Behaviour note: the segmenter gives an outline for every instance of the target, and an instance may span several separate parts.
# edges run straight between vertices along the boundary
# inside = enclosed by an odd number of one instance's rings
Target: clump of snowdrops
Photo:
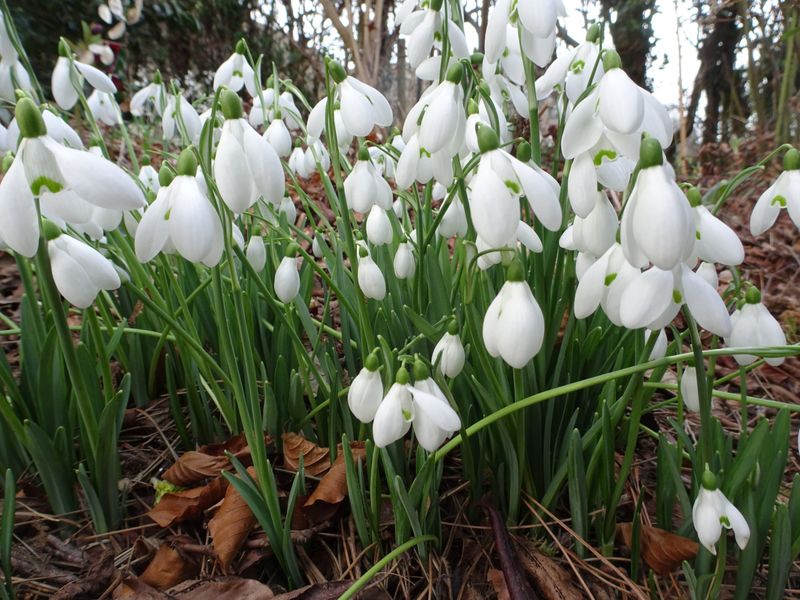
[[[0,93],[9,106],[0,142],[6,154],[0,192],[0,240],[17,261],[25,289],[21,327],[7,321],[7,333],[20,335],[20,376],[1,361],[0,455],[15,475],[32,463],[57,514],[88,506],[96,531],[112,530],[124,517],[117,442],[124,409],[165,389],[177,430],[186,448],[243,431],[251,447],[256,479],[241,469],[230,480],[244,495],[265,531],[289,585],[303,583],[262,436],[295,430],[334,450],[339,442],[366,440],[366,465],[346,461],[350,505],[360,541],[380,562],[414,546],[423,557],[435,547],[441,531],[440,485],[446,459],[457,452],[473,501],[488,493],[511,521],[531,520],[531,499],[548,507],[568,507],[575,535],[610,554],[620,502],[641,435],[657,442],[657,488],[646,492],[656,501],[657,526],[699,539],[703,547],[693,564],[684,563],[684,579],[699,597],[718,591],[728,562],[737,562],[736,597],[745,597],[764,554],[769,555],[770,593],[779,595],[800,545],[799,486],[779,498],[789,448],[789,404],[746,395],[748,373],[795,354],[755,285],[739,276],[744,247],[724,218],[725,203],[740,183],[778,154],[786,170],[755,204],[751,224],[754,235],[767,230],[784,206],[800,225],[800,152],[785,146],[705,195],[679,180],[663,153],[672,142],[673,121],[656,98],[632,82],[597,24],[577,47],[556,47],[556,28],[562,2],[498,2],[490,9],[484,55],[468,49],[458,2],[406,0],[397,10],[396,23],[410,47],[409,61],[426,88],[398,130],[387,98],[329,58],[325,63],[326,96],[314,103],[275,71],[264,81],[263,57],[253,57],[244,40],[219,68],[207,96],[192,103],[158,74],[130,100],[130,117],[123,115],[110,77],[58,43],[49,97],[43,95],[6,14],[0,34]],[[716,396],[741,403],[743,428],[735,437],[723,430],[711,409]],[[642,425],[643,415],[665,405],[675,406],[674,430],[655,432]],[[717,358],[732,355],[739,365],[740,395],[718,390],[732,378],[716,376]],[[395,512],[394,545],[387,546],[378,528],[381,501],[388,496]],[[557,118],[557,143],[543,162],[539,113]],[[80,117],[91,135],[88,148],[66,118]],[[750,427],[748,404],[774,409]],[[307,195],[309,178],[321,181],[324,199]],[[517,120],[528,120],[530,139],[514,138]],[[135,153],[130,131],[144,139],[145,154]],[[729,544],[723,529],[733,529],[735,545]],[[685,418],[697,412],[699,429]],[[732,276],[720,285],[722,268]]]

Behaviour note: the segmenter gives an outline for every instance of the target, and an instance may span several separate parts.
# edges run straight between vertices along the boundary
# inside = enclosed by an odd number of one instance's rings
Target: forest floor
[[[125,527],[106,535],[95,535],[86,511],[54,517],[32,471],[21,478],[17,500],[13,557],[14,582],[19,598],[102,598],[285,599],[320,600],[337,598],[375,559],[377,548],[360,549],[346,499],[336,492],[337,465],[325,461],[329,451],[297,436],[284,438],[283,455],[274,459],[279,484],[286,490],[300,454],[308,471],[316,460],[320,466],[309,479],[334,481],[327,495],[306,503],[293,523],[292,535],[308,587],[289,593],[274,581],[279,579],[267,538],[248,512],[210,472],[218,472],[223,450],[230,450],[246,462],[247,449],[239,438],[183,455],[166,401],[162,397],[146,407],[127,410],[120,440],[127,505]],[[550,514],[532,498],[522,498],[527,514],[523,525],[507,528],[489,506],[470,506],[467,485],[462,479],[457,455],[447,462],[442,491],[442,546],[423,562],[413,551],[381,573],[359,597],[367,599],[411,598],[510,599],[508,584],[516,576],[528,580],[540,598],[651,598],[651,591],[663,598],[686,597],[680,570],[654,578],[655,590],[648,590],[645,580],[633,581],[627,574],[629,556],[623,538],[610,559],[590,548],[582,559],[577,556],[565,509]],[[773,165],[738,188],[721,215],[744,239],[746,256],[741,275],[759,285],[767,305],[781,322],[790,342],[800,341],[800,297],[796,280],[800,271],[800,247],[796,228],[784,212],[777,225],[755,242],[748,233],[749,214],[756,199],[779,172]],[[654,522],[652,503],[655,480],[655,441],[642,435],[637,448],[637,458],[617,512],[630,517],[641,493],[645,495],[641,517],[645,526]],[[779,368],[763,366],[749,379],[748,393],[800,405],[800,358],[790,358]],[[703,150],[697,179],[703,192],[738,167],[761,159],[753,148],[720,146]],[[0,254],[0,310],[18,324],[22,287],[12,257]],[[151,480],[171,468],[188,491],[168,507],[153,512],[155,491]],[[738,402],[715,401],[714,410],[728,430],[740,431],[742,415]],[[654,431],[671,432],[672,409],[658,409],[645,424]],[[793,433],[787,484],[800,469],[796,437]],[[393,542],[391,509],[387,506],[382,519],[385,547]],[[795,565],[786,597],[800,597],[800,565]],[[722,357],[716,364],[718,377],[738,370],[734,360]],[[13,336],[1,340],[11,363],[17,350]],[[770,410],[750,406],[747,417],[750,424]],[[698,433],[700,421],[689,415],[690,436]],[[323,193],[312,180],[307,191],[314,198]],[[791,431],[796,432],[800,423],[795,415]],[[728,391],[739,393],[735,378]],[[723,585],[723,593],[729,594],[733,585]]]

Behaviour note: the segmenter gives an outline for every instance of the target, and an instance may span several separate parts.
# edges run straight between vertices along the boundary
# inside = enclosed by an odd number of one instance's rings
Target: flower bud
[[[490,127],[482,123],[477,123],[476,130],[479,149],[482,154],[499,148],[499,138],[496,132]]]
[[[792,147],[791,149],[786,152],[783,159],[784,170],[788,171],[792,170],[796,170],[800,169],[800,152]]]
[[[47,134],[47,129],[41,114],[39,110],[31,99],[27,97],[20,98],[16,105],[15,114],[20,133],[23,138],[36,138]]]
[[[221,91],[219,99],[222,112],[224,117],[229,120],[242,118],[243,113],[241,99],[234,91],[226,88]]]
[[[193,147],[189,146],[181,152],[177,164],[177,174],[180,176],[188,176],[193,177],[196,175],[197,167],[197,161]]]

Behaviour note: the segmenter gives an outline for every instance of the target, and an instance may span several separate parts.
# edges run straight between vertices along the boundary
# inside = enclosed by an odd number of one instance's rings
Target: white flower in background
[[[306,169],[310,176],[312,174],[317,171],[318,165],[322,170],[323,172],[327,172],[330,167],[330,156],[327,149],[325,147],[318,139],[308,144],[308,146],[305,152],[305,161]]]
[[[220,87],[225,86],[237,93],[244,86],[252,97],[257,96],[257,90],[256,79],[254,71],[247,61],[244,55],[245,49],[244,41],[240,40],[237,44],[234,53],[220,65],[215,73],[213,84],[213,88],[216,92]]]
[[[393,239],[393,232],[391,223],[387,214],[387,211],[376,205],[371,208],[366,221],[366,230],[367,238],[373,245],[387,245],[391,243]]]
[[[441,47],[441,40],[445,35],[443,23],[447,24],[447,36],[452,54],[460,58],[468,58],[470,54],[467,42],[463,32],[452,20],[443,18],[442,10],[443,0],[432,0],[426,9],[416,10],[407,15],[408,5],[406,3],[397,21],[400,26],[400,36],[407,38],[406,43],[408,50],[408,61],[412,69],[416,69],[429,55],[432,49]],[[415,1],[412,6],[416,5]]]
[[[226,118],[222,130],[214,164],[214,174],[221,197],[227,206],[235,213],[242,213],[255,203],[259,196],[272,203],[280,203],[285,191],[285,181],[283,169],[279,158],[272,146],[250,126],[242,116],[241,100],[234,92],[227,90],[220,95],[223,112]]]
[[[15,52],[12,59],[4,57],[0,58],[0,98],[10,103],[16,102],[16,90],[20,89],[27,92],[31,91],[33,87],[29,73],[18,59]]]
[[[448,377],[453,378],[457,377],[463,369],[465,362],[465,351],[458,332],[458,324],[454,318],[448,327],[448,331],[446,332],[435,346],[431,356],[431,363],[437,367],[441,373]]]
[[[296,252],[291,246],[282,260],[275,274],[274,281],[274,288],[276,296],[285,304],[292,302],[299,292],[300,288],[300,280],[296,256]]]
[[[113,290],[119,288],[121,284],[120,278],[111,261],[90,246],[63,233],[47,242],[47,249],[51,264],[53,278],[58,290],[65,299],[78,308],[88,308],[93,302],[100,290]],[[56,234],[61,234],[54,225],[52,228]]]
[[[322,246],[320,242],[319,235],[321,234],[317,233],[319,234],[315,235],[312,241],[312,254],[317,258],[321,258],[323,255],[323,251]]]
[[[701,276],[712,288],[716,289],[719,285],[719,280],[716,268],[713,263],[706,262],[702,262],[696,269],[697,274]]]
[[[420,445],[429,452],[435,452],[449,436],[461,428],[460,418],[450,405],[446,397],[439,386],[430,376],[427,367],[418,359],[414,366],[414,385],[408,388],[412,398],[412,423],[415,436]]]
[[[386,285],[384,277],[380,269],[371,257],[367,248],[363,245],[359,245],[358,250],[359,255],[358,262],[358,285],[365,297],[377,300],[383,300],[386,293]]]
[[[145,156],[142,161],[142,165],[139,171],[138,177],[146,189],[154,194],[160,189],[159,174],[151,164],[148,156]]]
[[[168,100],[162,118],[162,128],[165,138],[169,140],[181,136],[181,132],[179,123],[182,122],[187,136],[191,143],[197,143],[202,129],[202,122],[200,116],[194,108],[183,96],[179,94],[176,99],[176,95],[171,95]]]
[[[267,257],[265,244],[262,236],[258,234],[253,234],[248,241],[246,248],[245,255],[248,262],[256,273],[260,273],[265,267]]]
[[[73,78],[77,86],[82,86],[84,79],[97,91],[112,95],[116,93],[116,87],[110,77],[95,67],[77,60],[70,60],[71,51],[63,40],[59,45],[59,55],[51,79],[51,90],[55,101],[63,110],[70,110],[78,100],[78,92],[73,84]]]
[[[705,471],[701,480],[701,489],[694,503],[692,513],[692,520],[700,542],[711,554],[716,555],[716,544],[721,536],[723,526],[727,529],[733,529],[736,542],[741,550],[746,547],[750,537],[750,529],[747,522],[742,514],[726,497],[717,487],[716,477],[709,471]]]
[[[156,114],[161,115],[162,111],[162,106],[166,93],[162,82],[160,73],[157,72],[153,81],[136,92],[131,98],[129,108],[132,115],[137,116],[143,116],[151,104]]]
[[[511,40],[518,36],[521,41],[521,49],[537,66],[544,67],[550,60],[555,47],[556,25],[557,17],[566,15],[562,0],[533,0],[514,4],[516,8],[516,24],[519,30]],[[491,62],[494,62],[501,52],[500,32],[504,32],[510,21],[512,6],[511,0],[499,0],[489,15],[489,19],[487,23],[486,46]]]
[[[425,184],[433,179],[448,188],[454,179],[452,160],[454,154],[447,148],[429,155],[421,148],[418,135],[415,131],[407,140],[397,164],[395,179],[398,188],[405,189],[412,185],[414,181]]]
[[[599,81],[604,73],[602,61],[598,61],[600,50],[597,41],[599,37],[600,29],[599,25],[593,24],[587,31],[586,40],[577,46],[558,53],[557,57],[541,76],[537,78],[535,85],[538,100],[543,100],[555,91],[566,94],[568,100],[574,104],[589,85],[592,72],[596,67],[593,82]]]
[[[761,194],[755,205],[750,218],[750,230],[753,236],[762,234],[774,225],[782,208],[787,208],[790,216],[795,225],[800,229],[800,152],[793,148],[786,152],[783,162],[784,170],[767,190]]]
[[[105,92],[96,90],[87,98],[87,103],[92,114],[96,120],[108,126],[114,126],[121,123],[121,118],[116,109],[113,97]]]
[[[264,134],[264,137],[277,153],[281,157],[288,157],[292,151],[292,140],[291,135],[285,123],[280,117],[280,112],[270,124]]]
[[[88,152],[65,147],[48,136],[45,122],[38,109],[28,97],[17,102],[16,117],[22,138],[16,158],[0,183],[0,211],[4,215],[0,222],[0,238],[13,250],[29,257],[36,253],[39,236],[39,225],[34,200],[47,192],[65,202],[52,202],[51,206],[59,209],[57,216],[69,222],[74,197],[89,205],[121,211],[138,208],[145,204],[144,196],[131,177],[120,168],[104,158]]]
[[[648,360],[652,361],[654,360],[658,360],[665,357],[668,347],[669,342],[664,329],[659,329],[656,341],[650,354]],[[653,332],[648,329],[644,329],[644,339],[645,343],[648,341],[650,336]]]
[[[508,269],[507,280],[489,307],[484,318],[482,333],[485,346],[491,356],[500,357],[513,368],[523,368],[540,350],[544,336],[544,318],[542,312],[527,283],[524,279],[521,264],[515,260]]]
[[[305,153],[300,144],[298,143],[292,151],[287,162],[290,170],[298,177],[302,179],[306,179],[314,172],[308,168],[305,157]]]
[[[398,279],[410,279],[414,276],[416,268],[416,261],[410,244],[406,242],[401,242],[398,246],[393,261],[394,273]]]
[[[261,95],[254,96],[251,110],[248,116],[250,124],[254,127],[258,127],[277,118],[282,118],[289,129],[294,130],[301,128],[300,120],[300,112],[295,103],[293,95],[287,91],[278,94],[277,103],[277,107],[275,100],[275,92],[274,88],[270,87],[262,91]],[[265,115],[264,106],[268,108]]]
[[[200,262],[210,267],[216,265],[221,258],[224,244],[222,226],[218,215],[195,176],[197,165],[192,148],[182,151],[178,161],[177,175],[167,186],[162,187],[168,177],[162,177],[162,186],[153,203],[148,206],[137,228],[135,236],[135,249],[137,257],[141,262],[149,261],[162,251],[174,250],[191,262]]]
[[[744,304],[734,312],[730,319],[732,324],[730,333],[725,340],[726,346],[733,348],[746,348],[780,346],[786,346],[786,339],[779,322],[775,319],[761,302],[761,294],[757,288],[751,287],[746,291]],[[756,360],[756,356],[745,354],[738,354],[733,356],[738,364],[744,366],[750,364]],[[773,366],[780,366],[784,361],[784,357],[766,358],[765,362]]]
[[[700,410],[698,385],[696,368],[693,366],[687,366],[683,371],[681,375],[680,386],[680,394],[685,406],[689,411],[696,412]]]
[[[296,223],[297,213],[296,208],[294,203],[290,196],[285,196],[281,201],[279,206],[278,213],[284,215],[285,215],[287,223],[292,224]]]
[[[465,237],[468,231],[468,224],[465,209],[460,199],[455,197],[446,208],[439,209],[445,211],[437,229],[437,233],[442,236],[448,238],[454,236]]]
[[[119,39],[124,35],[127,25],[132,25],[140,20],[142,13],[144,0],[134,0],[133,5],[129,7],[126,12],[123,9],[122,0],[108,0],[108,3],[101,3],[98,7],[98,15],[106,24],[111,25],[115,18],[119,21],[108,30],[108,35],[110,39],[115,40]]]
[[[695,217],[696,238],[693,253],[697,258],[708,263],[718,263],[730,266],[739,265],[744,261],[744,249],[741,241],[733,230],[710,212],[702,203],[702,198],[698,190],[692,186],[687,193],[687,198],[692,206]]]
[[[374,352],[367,357],[361,370],[352,381],[348,391],[348,406],[355,417],[362,423],[372,422],[384,396],[383,382],[378,371],[379,365],[377,353]]]
[[[559,185],[545,172],[527,165],[503,150],[499,150],[499,141],[495,132],[490,128],[478,125],[478,136],[482,154],[477,173],[470,182],[470,208],[473,224],[479,236],[491,247],[502,247],[515,238],[520,220],[519,196],[525,195],[535,216],[545,228],[555,231],[561,224],[561,209],[558,199]]]
[[[580,251],[597,257],[601,256],[614,245],[619,224],[617,214],[605,193],[595,191],[595,206],[584,219],[576,215],[571,227],[572,240],[575,248]]]
[[[623,212],[621,227],[621,241],[627,260],[636,267],[646,268],[650,263],[667,272],[690,258],[696,238],[695,216],[687,199],[663,165],[663,156],[660,144],[654,138],[648,138],[642,144],[640,164],[641,168],[636,183]]]
[[[328,98],[324,97],[312,108],[307,121],[307,127],[308,141],[311,142],[319,141],[325,129],[325,114]],[[351,145],[353,138],[353,134],[349,132],[343,120],[340,106],[335,102],[333,113],[337,147],[344,149]]]
[[[392,191],[387,181],[380,175],[370,159],[366,148],[362,148],[358,154],[358,159],[350,173],[345,179],[343,184],[348,208],[360,213],[368,213],[374,205],[384,210],[390,210],[392,206]]]
[[[378,448],[383,448],[403,437],[410,429],[413,416],[412,396],[409,390],[409,374],[405,368],[401,367],[397,372],[395,380],[380,403],[374,415],[373,426],[373,441]]]
[[[417,133],[419,143],[422,150],[430,155],[446,148],[451,156],[455,154],[461,146],[464,134],[466,118],[463,102],[463,91],[460,85],[463,67],[460,63],[455,63],[448,71],[446,80],[437,85],[431,86],[409,112],[404,124],[403,135],[404,139],[409,139],[413,133]]]

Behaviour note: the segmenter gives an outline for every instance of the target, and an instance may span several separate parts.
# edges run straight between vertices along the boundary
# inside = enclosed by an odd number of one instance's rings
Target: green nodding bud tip
[[[796,170],[800,169],[800,151],[794,148],[790,148],[785,154],[783,160],[784,169],[788,171],[789,170]]]
[[[701,483],[703,487],[707,490],[711,491],[716,490],[718,486],[716,477],[707,467],[701,478]]]
[[[692,207],[697,207],[702,205],[702,196],[700,192],[697,188],[693,186],[689,186],[686,191],[686,196],[689,202]]]
[[[20,133],[23,138],[34,138],[42,136],[46,134],[47,130],[41,114],[33,101],[27,97],[23,97],[16,103],[15,113]]]
[[[506,274],[506,281],[517,282],[524,280],[524,271],[521,263],[518,259],[514,259],[508,267]]]
[[[421,359],[417,357],[414,362],[413,367],[413,375],[415,381],[421,381],[426,379],[430,376],[428,368],[425,364]]]
[[[377,371],[380,365],[377,350],[376,350],[369,354],[364,363],[364,366],[368,371],[373,372]]]
[[[451,335],[455,335],[458,333],[459,327],[457,319],[455,317],[450,320],[450,321],[447,328],[447,332]]]
[[[399,384],[404,385],[409,384],[410,376],[407,370],[403,365],[397,370],[395,378],[395,382]]]
[[[58,55],[61,57],[69,58],[72,53],[70,48],[67,42],[64,38],[61,38],[58,45]]]
[[[197,167],[197,161],[193,146],[189,146],[181,152],[177,164],[177,174],[180,176],[189,176],[193,177],[196,175]]]
[[[282,118],[282,114],[280,110],[276,110],[273,114],[273,121],[278,120],[279,120]]]
[[[484,59],[484,54],[480,52],[474,52],[470,57],[470,63],[474,66],[478,66],[482,64]]]
[[[362,144],[358,150],[357,159],[360,161],[367,161],[371,158],[367,146]]]
[[[302,148],[303,142],[304,141],[300,138],[296,138],[294,141],[293,146],[296,148]]]
[[[242,37],[236,44],[235,49],[235,53],[237,54],[244,55],[246,52],[247,45],[244,39]]]
[[[517,147],[516,155],[517,159],[524,163],[528,163],[531,159],[532,155],[531,144],[525,141],[520,143]]]
[[[175,171],[170,164],[165,161],[160,166],[158,177],[160,186],[165,187],[169,186],[171,182],[172,182],[176,175]]]
[[[757,304],[761,302],[761,294],[758,288],[754,286],[748,288],[745,294],[745,302],[749,304]]]
[[[446,74],[446,80],[455,84],[460,84],[463,74],[463,69],[461,63],[457,62],[449,67]]]
[[[291,242],[287,247],[285,254],[286,257],[292,258],[296,257],[299,251],[299,245],[295,242]]]
[[[491,94],[491,90],[488,83],[484,80],[480,82],[479,87],[481,93],[486,96],[490,96]]]
[[[490,127],[482,123],[478,123],[477,126],[476,131],[480,153],[485,153],[499,148],[499,138],[497,133]]]
[[[359,246],[358,251],[359,257],[361,258],[365,258],[370,255],[368,249],[363,246]]]
[[[607,49],[603,54],[603,66],[605,73],[615,68],[621,68],[621,60],[619,54],[615,50],[611,50]]]
[[[467,109],[467,114],[469,115],[478,114],[479,110],[479,106],[477,101],[476,100],[471,98],[468,102]]]
[[[647,137],[642,140],[640,150],[640,167],[643,169],[664,164],[663,163],[663,154],[661,146],[657,139],[651,137]]]
[[[55,239],[61,235],[62,231],[56,224],[51,221],[47,219],[43,219],[42,226],[42,234],[45,239],[49,241]]]
[[[163,83],[162,74],[161,76],[160,70],[156,70],[155,74],[153,78],[153,82],[157,85],[159,85]]]
[[[334,60],[330,60],[328,64],[328,68],[331,76],[336,83],[340,83],[344,81],[347,76],[346,72],[344,68],[341,64]]]
[[[243,112],[241,98],[233,91],[227,88],[222,90],[219,97],[221,109],[225,119],[238,119],[242,118]]]
[[[4,174],[8,172],[14,160],[14,154],[10,151],[5,154],[2,160],[2,171]]]
[[[442,10],[441,9],[443,5],[443,0],[431,0],[430,3],[430,9],[436,11]]]
[[[594,43],[597,43],[599,39],[601,29],[599,23],[594,23],[588,28],[586,36],[586,41]]]
[[[146,154],[145,154],[141,157],[140,161],[142,166],[146,166],[151,165],[151,159],[150,155]]]

